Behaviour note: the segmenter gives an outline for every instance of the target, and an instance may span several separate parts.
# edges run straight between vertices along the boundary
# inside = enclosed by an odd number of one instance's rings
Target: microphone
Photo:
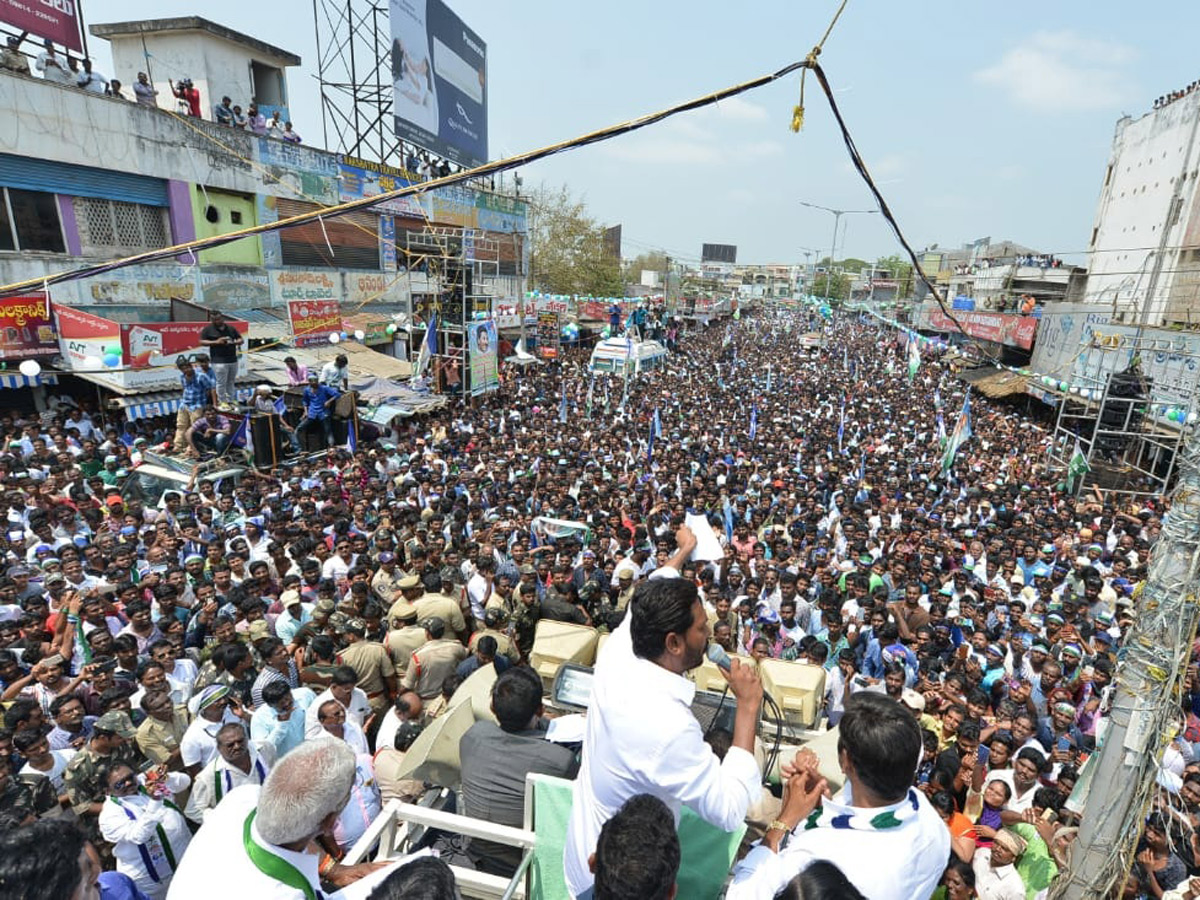
[[[709,643],[706,653],[708,660],[726,672],[731,671],[731,659],[727,652],[719,645],[714,643]]]

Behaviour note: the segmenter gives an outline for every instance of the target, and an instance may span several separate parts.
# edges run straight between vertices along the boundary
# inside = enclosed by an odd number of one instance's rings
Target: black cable
[[[982,344],[970,337],[962,324],[947,306],[937,287],[926,274],[914,250],[908,242],[886,201],[876,185],[860,154],[837,105],[832,89],[820,64],[814,61],[811,67],[823,90],[833,113],[852,163],[866,184],[875,199],[881,213],[909,258],[915,271],[936,301],[944,314],[949,318],[963,335],[977,344]],[[981,346],[981,352],[991,360],[999,358]]]
[[[371,208],[389,201],[430,191],[517,168],[553,155],[597,143],[653,125],[679,114],[708,106],[773,82],[809,65],[807,61],[796,61],[774,72],[641,117],[614,125],[565,141],[426,182],[410,185],[390,192],[317,209],[275,222],[259,224],[228,235],[217,235],[143,253],[106,263],[0,286],[0,297],[40,287],[102,274],[131,265],[163,261],[183,254],[218,247],[238,240]]]

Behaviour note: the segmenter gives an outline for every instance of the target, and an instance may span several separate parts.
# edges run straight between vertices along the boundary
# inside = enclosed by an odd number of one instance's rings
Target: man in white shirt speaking
[[[570,895],[577,898],[593,885],[587,857],[594,852],[602,826],[635,794],[650,794],[663,800],[677,817],[683,804],[715,826],[732,831],[742,822],[752,801],[759,797],[761,776],[752,750],[763,689],[755,671],[734,661],[726,676],[737,705],[732,747],[721,762],[704,742],[702,730],[690,708],[696,687],[683,674],[702,664],[709,640],[708,619],[694,584],[677,576],[697,541],[686,525],[676,533],[677,553],[636,590],[626,618],[607,643],[596,667],[581,764],[566,841],[565,868]]]

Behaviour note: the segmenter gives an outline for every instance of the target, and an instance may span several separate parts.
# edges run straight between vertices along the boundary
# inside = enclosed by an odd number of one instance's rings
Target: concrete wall
[[[1088,282],[1085,297],[1090,302],[1101,303],[1133,322],[1141,314],[1166,231],[1161,270],[1146,308],[1147,324],[1158,324],[1169,317],[1168,300],[1179,263],[1190,256],[1190,248],[1200,247],[1200,213],[1196,208],[1197,167],[1200,162],[1200,143],[1196,140],[1200,118],[1200,92],[1196,92],[1137,119],[1122,119],[1118,124],[1099,199],[1090,247]],[[1167,221],[1174,204],[1178,203],[1178,219],[1173,224]]]
[[[204,32],[178,33],[150,33],[145,35],[145,45],[151,56],[147,64],[140,36],[115,38],[110,41],[116,77],[120,79],[130,97],[137,72],[147,70],[159,92],[159,108],[174,110],[176,102],[171,94],[168,79],[178,80],[189,76],[200,93],[201,111],[204,118],[213,119],[212,110],[223,96],[228,96],[245,111],[253,97],[250,63],[254,60],[279,68],[279,61],[257,56],[247,47]]]

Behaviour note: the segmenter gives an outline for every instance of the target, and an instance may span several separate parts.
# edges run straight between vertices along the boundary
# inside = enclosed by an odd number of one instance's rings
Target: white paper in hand
[[[690,555],[690,560],[705,561],[721,560],[725,557],[725,553],[716,535],[705,517],[698,514],[690,513],[686,515],[685,524],[693,531],[698,543]]]

